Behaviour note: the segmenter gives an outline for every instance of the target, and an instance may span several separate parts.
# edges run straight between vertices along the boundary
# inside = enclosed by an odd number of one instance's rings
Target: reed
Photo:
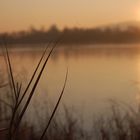
[[[59,40],[58,40],[54,43],[53,43],[51,48],[48,54],[47,55],[47,50],[51,44],[51,43],[48,44],[43,53],[31,77],[31,78],[24,91],[23,91],[22,87],[22,83],[17,82],[15,81],[13,71],[9,53],[7,47],[6,43],[4,43],[4,47],[6,55],[6,62],[8,70],[9,77],[9,81],[11,88],[11,95],[13,99],[13,104],[10,104],[0,99],[0,102],[2,102],[6,105],[12,109],[9,126],[6,128],[2,128],[0,129],[0,133],[2,133],[4,131],[8,131],[8,140],[16,140],[20,128],[21,122],[25,113],[28,108],[37,87],[41,78],[43,72],[52,53],[54,49],[57,45],[59,42]],[[66,75],[66,76],[63,88],[60,94],[60,96],[52,113],[46,128],[43,132],[42,136],[39,138],[42,140],[45,134],[46,133],[51,122],[57,109],[65,89],[67,79],[68,69]],[[6,85],[0,85],[1,88],[5,86]],[[31,91],[28,90],[31,88]],[[22,106],[22,109],[19,108]],[[25,98],[26,100],[24,103]],[[44,63],[43,61],[44,59]],[[42,63],[42,67],[41,65]],[[13,96],[14,94],[14,98]],[[26,98],[27,96],[27,99]]]

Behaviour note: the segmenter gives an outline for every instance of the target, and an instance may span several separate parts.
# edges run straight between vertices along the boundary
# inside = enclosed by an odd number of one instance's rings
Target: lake
[[[68,46],[60,45],[55,49],[50,58],[44,71],[32,101],[30,105],[32,107],[27,111],[33,114],[34,110],[33,108],[38,109],[38,111],[42,111],[46,109],[48,104],[54,105],[58,98],[61,92],[64,83],[67,67],[68,69],[68,78],[65,90],[64,95],[60,104],[59,109],[65,104],[68,108],[72,107],[73,109],[83,113],[86,118],[92,117],[93,114],[96,114],[106,112],[110,104],[110,100],[114,100],[120,104],[126,104],[134,106],[137,106],[140,100],[140,44],[122,45],[110,45],[70,45]],[[9,47],[9,51],[12,67],[14,72],[14,76],[16,80],[23,83],[22,89],[24,89],[28,82],[33,72],[37,65],[45,47],[45,45],[17,45]],[[1,48],[0,63],[0,73],[4,80],[7,80],[6,67]]]

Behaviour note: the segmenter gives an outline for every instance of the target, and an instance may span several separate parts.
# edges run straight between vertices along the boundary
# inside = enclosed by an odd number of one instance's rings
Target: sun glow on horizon
[[[140,8],[138,9],[136,9],[136,20],[139,21],[140,21]]]
[[[0,17],[0,21],[1,25],[0,28],[0,32],[6,32],[6,31],[10,32],[14,31],[27,30],[32,25],[37,29],[43,26],[47,29],[52,25],[55,24],[61,29],[65,27],[70,27],[68,28],[77,27],[88,28],[95,27],[112,23],[117,23],[125,21],[138,20],[140,20],[140,10],[137,10],[140,5],[140,3],[136,0],[118,0],[114,1],[110,0],[103,1],[105,0],[87,0],[89,1],[81,0],[73,0],[69,1],[63,0],[56,1],[58,0],[40,0],[42,1],[35,0],[25,1],[13,0],[15,1],[7,0],[1,0],[0,3],[0,10],[1,8]],[[134,12],[136,8],[136,12],[134,14]]]

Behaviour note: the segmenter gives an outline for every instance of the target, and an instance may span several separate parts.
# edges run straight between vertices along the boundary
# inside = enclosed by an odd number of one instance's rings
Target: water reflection
[[[84,106],[86,115],[90,115],[89,112],[98,112],[103,111],[107,104],[108,99],[113,99],[126,102],[131,104],[135,104],[136,98],[139,98],[137,94],[139,92],[138,85],[134,83],[140,80],[139,72],[140,56],[140,45],[138,44],[136,45],[103,45],[75,46],[77,45],[69,46],[63,46],[56,48],[51,57],[45,70],[35,95],[32,102],[38,102],[41,104],[47,100],[56,101],[62,88],[63,84],[67,65],[69,69],[69,74],[68,79],[67,86],[65,90],[65,94],[62,102],[69,106],[73,106],[80,110],[81,106]],[[21,48],[17,48],[16,46],[9,49],[12,65],[14,70],[14,74],[17,80],[25,84],[26,84],[35,68],[44,49],[45,48],[41,46],[35,47],[34,46],[30,47],[25,46]],[[1,54],[0,59],[1,71],[6,71],[5,64],[4,60]]]

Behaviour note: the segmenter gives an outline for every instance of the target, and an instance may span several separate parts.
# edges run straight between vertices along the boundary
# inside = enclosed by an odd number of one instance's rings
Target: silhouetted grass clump
[[[104,114],[98,118],[97,119],[94,123],[93,128],[93,129],[96,133],[96,139],[107,140],[139,140],[140,138],[140,113],[139,108],[137,109],[130,106],[132,105],[127,105],[125,104],[121,105],[118,103],[114,103],[110,105],[111,107],[109,111],[111,112],[108,114]]]
[[[33,73],[31,78],[24,91],[22,88],[22,83],[16,82],[14,78],[13,71],[11,63],[10,58],[6,44],[4,44],[5,50],[5,58],[7,66],[9,81],[10,89],[10,93],[8,93],[9,98],[10,96],[11,101],[10,103],[5,101],[2,98],[1,101],[2,103],[10,108],[11,110],[7,112],[7,108],[5,108],[4,113],[2,109],[0,111],[2,117],[4,116],[3,120],[7,119],[4,117],[7,116],[8,116],[8,121],[3,121],[5,124],[6,125],[2,124],[1,127],[0,132],[2,135],[1,138],[3,137],[8,139],[11,140],[19,139],[20,135],[21,132],[25,132],[20,130],[26,129],[25,125],[22,126],[21,122],[25,113],[28,108],[30,102],[34,94],[43,72],[46,66],[50,56],[58,42],[58,41],[54,43],[47,56],[47,47],[41,57],[36,68]],[[65,89],[68,71],[67,70],[66,76],[62,90],[59,98],[48,121],[45,128],[42,133],[39,139],[42,140],[47,132],[51,122],[57,109]],[[1,89],[3,86],[5,85],[1,85]],[[3,135],[5,132],[7,134]],[[42,63],[42,67],[41,65]]]

